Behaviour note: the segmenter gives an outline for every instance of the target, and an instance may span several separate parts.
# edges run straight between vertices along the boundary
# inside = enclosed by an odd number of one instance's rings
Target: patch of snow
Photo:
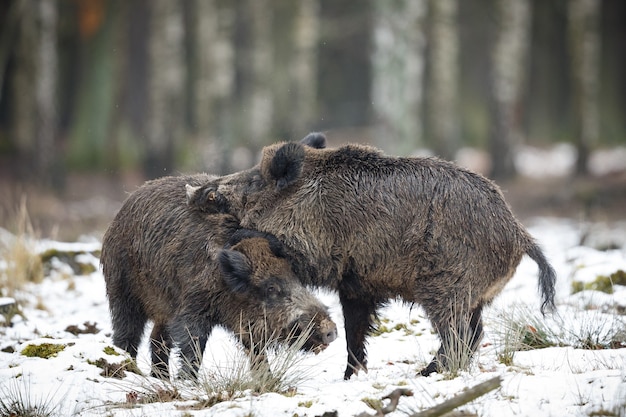
[[[40,400],[47,398],[56,406],[56,415],[103,416],[138,416],[179,415],[185,412],[195,416],[316,416],[328,411],[337,411],[340,416],[350,416],[363,412],[374,413],[363,400],[381,398],[399,386],[413,390],[415,396],[401,398],[399,409],[390,416],[401,416],[431,407],[474,385],[496,376],[503,377],[502,388],[480,398],[461,409],[483,416],[528,415],[536,417],[568,415],[583,416],[601,412],[626,410],[626,349],[583,350],[570,345],[515,352],[510,366],[499,363],[498,354],[502,348],[497,336],[501,312],[510,311],[520,305],[567,341],[578,333],[593,332],[601,338],[614,327],[626,327],[623,315],[616,314],[616,307],[626,305],[626,288],[616,288],[614,294],[585,291],[571,295],[571,280],[589,281],[599,274],[608,274],[626,268],[626,248],[605,250],[583,245],[604,229],[613,231],[616,236],[626,234],[624,223],[600,226],[566,220],[541,218],[532,221],[529,230],[537,238],[557,272],[557,316],[543,319],[539,313],[540,298],[537,289],[537,266],[526,257],[502,293],[485,313],[485,339],[469,370],[452,379],[436,374],[424,379],[417,373],[431,358],[440,343],[420,308],[393,301],[381,311],[381,319],[388,330],[368,339],[368,373],[361,372],[348,381],[343,380],[346,357],[342,315],[337,295],[322,291],[317,295],[328,305],[339,330],[339,338],[319,355],[305,355],[292,372],[306,372],[307,378],[298,385],[295,394],[286,395],[274,393],[258,395],[245,391],[240,398],[198,410],[181,408],[191,403],[184,400],[127,407],[127,395],[143,386],[159,384],[155,379],[130,373],[122,380],[103,377],[94,362],[102,358],[110,362],[122,361],[126,356],[111,355],[111,327],[103,278],[99,270],[84,276],[70,274],[66,268],[53,268],[41,284],[30,284],[25,290],[24,319],[15,315],[11,327],[0,327],[0,395],[6,396],[17,390]],[[210,373],[244,354],[225,330],[216,330],[209,339],[202,370]],[[25,357],[20,351],[27,345],[40,342],[65,344],[66,348],[50,359]],[[61,248],[72,252],[89,253],[99,250],[97,242],[63,244],[46,240],[39,243],[38,249]],[[82,327],[85,321],[96,325],[99,333],[74,335],[65,330],[70,325]],[[144,373],[149,372],[148,344],[144,339],[137,362]],[[98,264],[91,254],[82,260]]]

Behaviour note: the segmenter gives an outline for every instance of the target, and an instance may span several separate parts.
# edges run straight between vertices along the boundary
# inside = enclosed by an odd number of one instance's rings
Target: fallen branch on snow
[[[433,407],[418,413],[411,414],[410,417],[436,417],[441,416],[486,394],[500,387],[502,381],[501,377],[496,377],[477,385]],[[405,389],[397,389],[382,399],[389,399],[390,403],[385,407],[379,410],[374,414],[361,413],[355,417],[381,417],[396,410],[400,397],[413,395],[412,391]]]

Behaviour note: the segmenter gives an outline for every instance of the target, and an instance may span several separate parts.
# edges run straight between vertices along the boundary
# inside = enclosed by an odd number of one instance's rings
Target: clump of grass
[[[513,365],[515,352],[520,351],[538,349],[562,345],[559,341],[562,338],[554,332],[538,314],[525,305],[517,305],[498,312],[494,330],[492,332],[498,350],[497,355],[499,362],[505,365],[509,366]]]
[[[54,417],[66,415],[62,409],[62,400],[66,397],[56,392],[52,392],[42,395],[40,391],[35,394],[31,391],[31,385],[28,378],[20,377],[12,378],[12,379],[0,386],[0,415],[14,417]]]
[[[41,258],[36,252],[34,245],[36,236],[30,220],[26,206],[26,200],[22,199],[16,218],[15,236],[8,234],[0,243],[0,256],[4,261],[5,267],[0,269],[0,295],[15,297],[17,292],[28,282],[41,282],[44,275],[44,270]]]
[[[369,407],[374,410],[378,412],[383,409],[383,404],[382,400],[377,398],[366,397],[361,399],[362,403],[363,402]]]
[[[507,366],[513,364],[514,354],[518,351],[540,349],[550,347],[558,347],[569,346],[579,349],[593,350],[626,347],[626,324],[619,316],[602,312],[598,310],[590,311],[572,312],[576,317],[565,320],[557,316],[550,318],[545,318],[525,305],[518,305],[505,311],[499,311],[495,328],[492,333],[499,350],[498,355],[499,361]]]
[[[300,350],[312,330],[310,326],[300,334],[294,337],[290,345],[281,344],[277,337],[271,336],[256,344],[252,343],[252,348],[258,353],[257,360],[251,363],[249,355],[241,349],[235,349],[225,362],[220,363],[208,370],[200,368],[197,379],[183,379],[179,377],[160,379],[149,377],[143,377],[141,384],[134,383],[131,390],[127,392],[125,407],[152,402],[179,401],[194,401],[193,409],[203,409],[225,401],[230,401],[243,396],[250,392],[257,394],[272,392],[293,395],[300,383],[310,379],[312,367],[304,365],[305,355]]]
[[[472,357],[472,352],[468,342],[461,337],[462,332],[470,333],[469,325],[466,326],[462,324],[466,329],[451,329],[451,337],[446,340],[442,341],[443,351],[443,356],[445,357],[446,367],[443,371],[444,379],[453,379],[459,376],[461,372],[469,369]]]
[[[205,386],[208,390],[217,390],[223,393],[227,393],[231,396],[249,390],[257,393],[276,392],[280,393],[293,392],[297,386],[310,378],[310,369],[303,364],[306,357],[300,350],[305,343],[312,331],[312,322],[299,335],[288,335],[286,339],[291,340],[291,344],[287,345],[279,341],[278,337],[274,335],[267,336],[261,341],[251,341],[251,350],[256,351],[256,360],[251,362],[249,356],[240,350],[235,351],[233,356],[226,367],[218,367],[206,375]]]

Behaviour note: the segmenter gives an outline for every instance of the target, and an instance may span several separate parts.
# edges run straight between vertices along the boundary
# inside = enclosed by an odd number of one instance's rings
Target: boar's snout
[[[291,337],[291,343],[302,343],[300,349],[304,351],[314,352],[316,354],[320,353],[328,347],[330,343],[337,339],[338,334],[336,324],[327,316],[320,319],[316,317],[312,320],[307,320],[302,318],[296,322],[292,328]],[[308,334],[307,340],[302,341],[303,334]]]
[[[328,319],[324,319],[320,324],[320,328],[319,330],[323,344],[327,345],[337,339],[337,328],[335,324],[332,320]]]

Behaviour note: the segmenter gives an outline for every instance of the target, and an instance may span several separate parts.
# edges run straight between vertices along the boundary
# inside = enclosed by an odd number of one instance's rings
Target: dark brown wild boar
[[[421,372],[422,376],[449,367],[450,347],[466,346],[469,356],[476,350],[483,333],[481,313],[511,278],[524,254],[528,255],[540,266],[539,286],[542,296],[541,312],[554,309],[555,273],[536,243],[512,213],[497,186],[482,176],[437,158],[408,158],[385,156],[378,149],[357,145],[348,145],[333,149],[315,149],[296,143],[280,143],[264,148],[260,164],[248,170],[208,181],[200,187],[190,184],[186,187],[190,205],[202,210],[220,210],[235,215],[243,226],[274,234],[292,251],[296,273],[305,284],[330,288],[338,291],[344,314],[348,356],[348,365],[344,375],[346,379],[361,368],[366,369],[365,340],[372,328],[377,311],[389,300],[397,298],[422,305],[443,343],[433,359]]]
[[[304,331],[305,341],[302,350],[320,351],[336,338],[336,327],[330,318],[324,305],[306,289],[294,274],[283,246],[274,236],[259,231],[240,229],[239,224],[230,214],[200,213],[187,207],[184,184],[203,184],[212,178],[208,174],[183,177],[168,177],[148,182],[132,194],[125,202],[104,236],[101,260],[112,319],[113,342],[135,357],[147,320],[155,323],[150,338],[153,369],[153,376],[168,377],[169,348],[175,343],[181,350],[183,375],[195,376],[208,338],[214,326],[221,325],[235,333],[249,351],[254,361],[262,357],[260,350],[270,340],[292,343]]]

